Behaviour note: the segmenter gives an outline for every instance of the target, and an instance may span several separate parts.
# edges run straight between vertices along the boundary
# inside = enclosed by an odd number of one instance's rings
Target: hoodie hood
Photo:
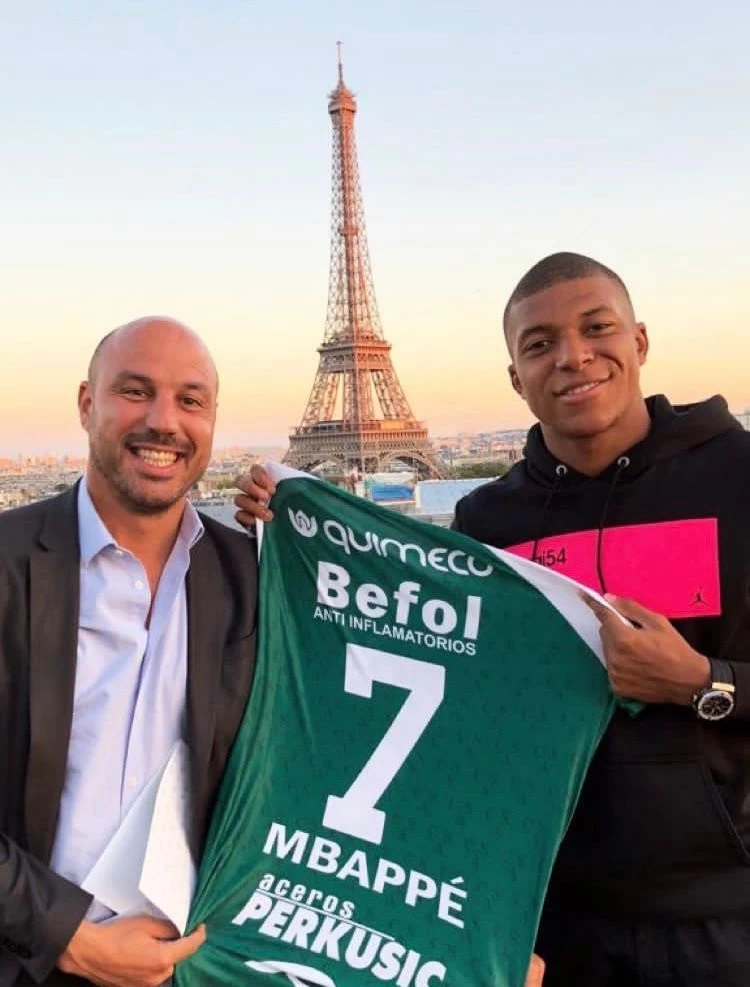
[[[731,414],[724,398],[718,394],[702,402],[675,406],[663,395],[654,395],[645,400],[653,424],[647,436],[594,479],[609,481],[619,469],[623,472],[622,459],[627,458],[627,465],[620,482],[627,482],[657,462],[669,459],[704,443],[729,430],[742,430],[742,426]],[[561,475],[565,476],[566,486],[576,482],[590,482],[592,478],[581,474],[557,460],[548,450],[544,442],[541,427],[537,422],[529,431],[524,452],[530,476],[543,486],[559,484]]]

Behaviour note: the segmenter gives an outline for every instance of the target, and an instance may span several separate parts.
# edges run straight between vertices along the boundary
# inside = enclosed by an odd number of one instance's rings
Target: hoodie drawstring
[[[555,467],[555,479],[546,499],[544,504],[539,523],[536,536],[533,543],[531,555],[531,560],[536,562],[537,551],[539,543],[542,538],[547,513],[553,498],[562,480],[568,474],[568,467],[561,463]]]
[[[617,461],[617,468],[612,479],[604,504],[601,515],[597,532],[596,553],[596,569],[602,595],[607,592],[607,588],[604,578],[602,566],[602,553],[603,533],[612,496],[622,472],[630,466],[630,459],[626,456],[620,456]]]
[[[602,559],[603,535],[613,494],[622,474],[630,465],[630,459],[626,456],[620,456],[616,462],[616,468],[605,499],[597,531],[596,548],[596,572],[602,594],[607,593],[607,588],[603,573]],[[562,480],[569,472],[568,467],[559,462],[555,469],[555,479],[544,503],[536,535],[532,545],[531,560],[537,562],[537,553],[539,544],[544,535],[544,526],[549,508]]]

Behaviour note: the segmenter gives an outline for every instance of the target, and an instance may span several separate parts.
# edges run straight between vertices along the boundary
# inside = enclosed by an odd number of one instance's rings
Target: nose
[[[148,427],[154,431],[165,433],[176,434],[179,430],[177,407],[173,397],[167,393],[157,393],[149,403],[145,423]]]
[[[577,332],[563,334],[558,340],[556,366],[561,369],[579,370],[594,358],[589,340]]]

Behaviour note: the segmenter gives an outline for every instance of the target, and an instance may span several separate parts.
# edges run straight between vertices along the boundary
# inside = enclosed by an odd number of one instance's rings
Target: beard
[[[89,457],[92,465],[103,478],[122,505],[131,513],[143,516],[155,516],[166,512],[176,503],[186,496],[196,479],[191,477],[187,478],[184,483],[176,487],[170,485],[161,491],[153,486],[149,489],[143,489],[147,486],[135,476],[131,477],[122,468],[118,448],[91,440],[90,444]]]

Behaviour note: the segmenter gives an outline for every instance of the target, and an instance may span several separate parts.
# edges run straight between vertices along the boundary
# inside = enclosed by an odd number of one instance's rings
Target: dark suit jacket
[[[63,787],[71,725],[76,664],[80,575],[77,512],[77,488],[48,501],[0,514],[0,987],[84,983],[57,972],[54,965],[88,908],[91,896],[48,869]],[[187,580],[188,641],[187,723],[194,811],[191,844],[198,860],[221,777],[247,702],[254,668],[256,619],[257,569],[255,543],[243,534],[202,515],[205,533],[193,549]]]

